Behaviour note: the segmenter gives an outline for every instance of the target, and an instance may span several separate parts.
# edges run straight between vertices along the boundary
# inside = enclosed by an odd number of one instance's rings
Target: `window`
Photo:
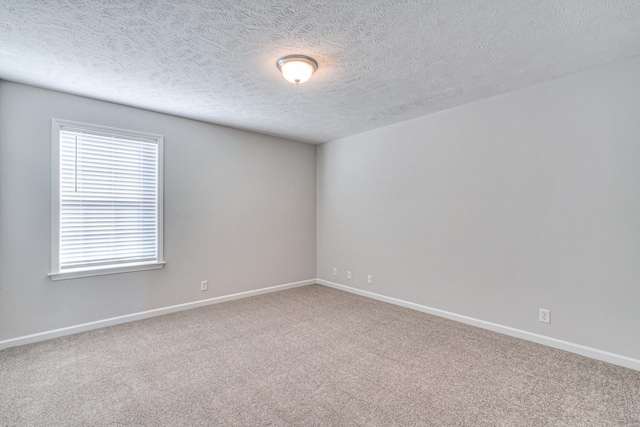
[[[52,220],[52,253],[50,277],[54,280],[159,268],[163,267],[162,238],[162,163],[163,141],[162,136],[54,119],[52,123],[53,157]]]

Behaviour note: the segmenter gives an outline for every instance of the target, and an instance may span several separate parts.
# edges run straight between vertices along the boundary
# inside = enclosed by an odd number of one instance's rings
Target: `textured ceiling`
[[[590,67],[640,54],[640,0],[488,0],[477,2],[458,0],[386,0],[312,1],[288,0],[182,0],[178,1],[58,0],[1,0],[0,5],[0,78],[21,82],[206,121],[311,142],[324,142],[570,74]],[[316,58],[320,68],[310,81],[297,87],[283,80],[274,64],[281,55],[302,53]]]

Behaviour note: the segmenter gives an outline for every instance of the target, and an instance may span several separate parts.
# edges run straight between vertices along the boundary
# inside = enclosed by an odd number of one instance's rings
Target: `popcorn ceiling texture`
[[[211,122],[315,143],[328,141],[574,73],[587,68],[640,54],[640,2],[633,0],[540,0],[471,2],[443,0],[258,1],[240,0],[227,1],[197,0],[163,1],[71,0],[0,1],[0,78]],[[280,56],[295,53],[307,54],[319,61],[319,70],[309,82],[297,87],[283,80],[274,64]]]

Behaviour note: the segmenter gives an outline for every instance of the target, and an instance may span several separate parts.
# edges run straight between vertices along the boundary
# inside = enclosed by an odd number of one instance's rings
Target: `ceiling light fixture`
[[[298,84],[306,82],[318,68],[318,64],[314,59],[304,55],[289,55],[278,59],[277,64],[278,69],[280,70],[286,80],[297,85]]]

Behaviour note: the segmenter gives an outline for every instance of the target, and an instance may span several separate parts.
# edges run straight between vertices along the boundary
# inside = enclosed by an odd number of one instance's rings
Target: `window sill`
[[[128,264],[119,266],[88,269],[80,269],[54,273],[50,273],[48,276],[53,281],[95,276],[115,274],[148,270],[164,268],[165,262],[154,262],[150,263]]]

